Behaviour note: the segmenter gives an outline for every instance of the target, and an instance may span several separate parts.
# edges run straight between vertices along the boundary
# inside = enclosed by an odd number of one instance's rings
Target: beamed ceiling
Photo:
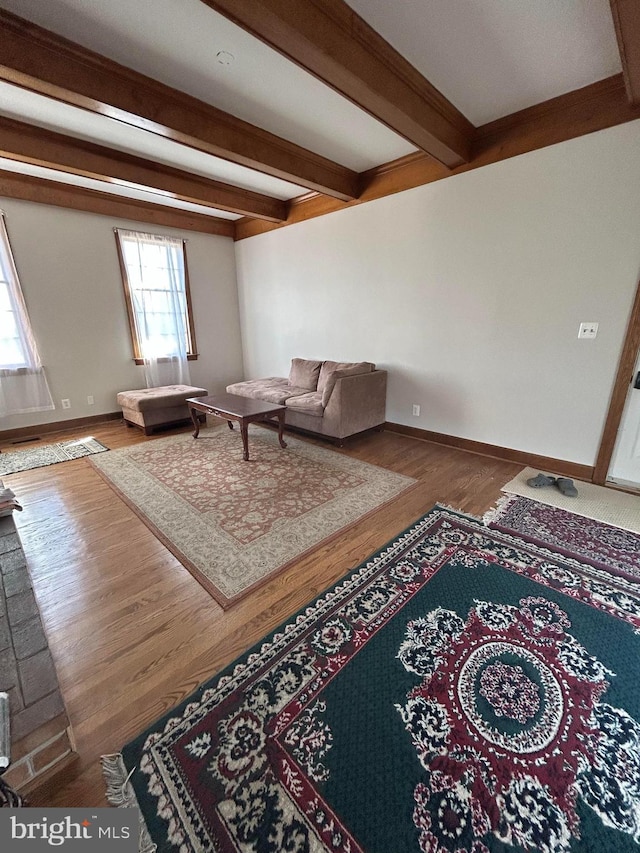
[[[440,179],[640,117],[640,0],[495,0],[484,3],[463,0],[204,0],[0,0],[0,195],[240,239]]]

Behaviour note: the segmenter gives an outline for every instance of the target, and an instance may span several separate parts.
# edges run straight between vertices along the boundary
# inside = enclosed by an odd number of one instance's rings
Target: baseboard
[[[594,466],[585,465],[485,443],[386,421],[382,428],[388,431],[409,436],[421,440],[456,448],[460,450],[516,463],[591,482],[594,471]],[[0,431],[0,441],[10,441],[31,436],[64,431],[107,421],[122,419],[122,410],[115,412],[25,427],[12,430]],[[328,437],[315,435],[315,437]]]
[[[97,415],[23,427],[10,430],[0,431],[0,441],[12,441],[18,439],[69,430],[92,425],[103,422],[122,419],[122,410],[116,412],[105,413]]]
[[[526,467],[531,467],[585,481],[592,481],[594,470],[594,466],[585,465],[485,443],[403,425],[388,422],[384,425],[385,430],[409,436],[418,439],[455,448],[464,451],[520,464]]]

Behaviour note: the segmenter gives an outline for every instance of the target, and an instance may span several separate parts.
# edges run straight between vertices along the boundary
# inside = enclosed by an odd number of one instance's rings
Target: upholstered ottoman
[[[190,420],[190,412],[185,400],[191,397],[199,397],[208,395],[208,391],[204,388],[182,385],[172,385],[120,392],[116,395],[118,404],[122,407],[123,417],[127,426],[140,426],[144,431],[145,435],[150,435],[154,428],[175,424]]]

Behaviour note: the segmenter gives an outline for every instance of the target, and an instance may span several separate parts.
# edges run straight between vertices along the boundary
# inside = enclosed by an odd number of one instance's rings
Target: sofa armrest
[[[387,370],[375,370],[369,373],[346,376],[338,378],[324,411],[323,433],[343,438],[364,430],[379,426],[385,422],[386,414],[386,394]]]

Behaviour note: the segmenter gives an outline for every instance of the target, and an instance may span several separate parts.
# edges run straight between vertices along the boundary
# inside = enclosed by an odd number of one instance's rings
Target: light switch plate
[[[582,322],[579,327],[578,338],[581,339],[592,339],[596,338],[599,326],[598,322]]]

